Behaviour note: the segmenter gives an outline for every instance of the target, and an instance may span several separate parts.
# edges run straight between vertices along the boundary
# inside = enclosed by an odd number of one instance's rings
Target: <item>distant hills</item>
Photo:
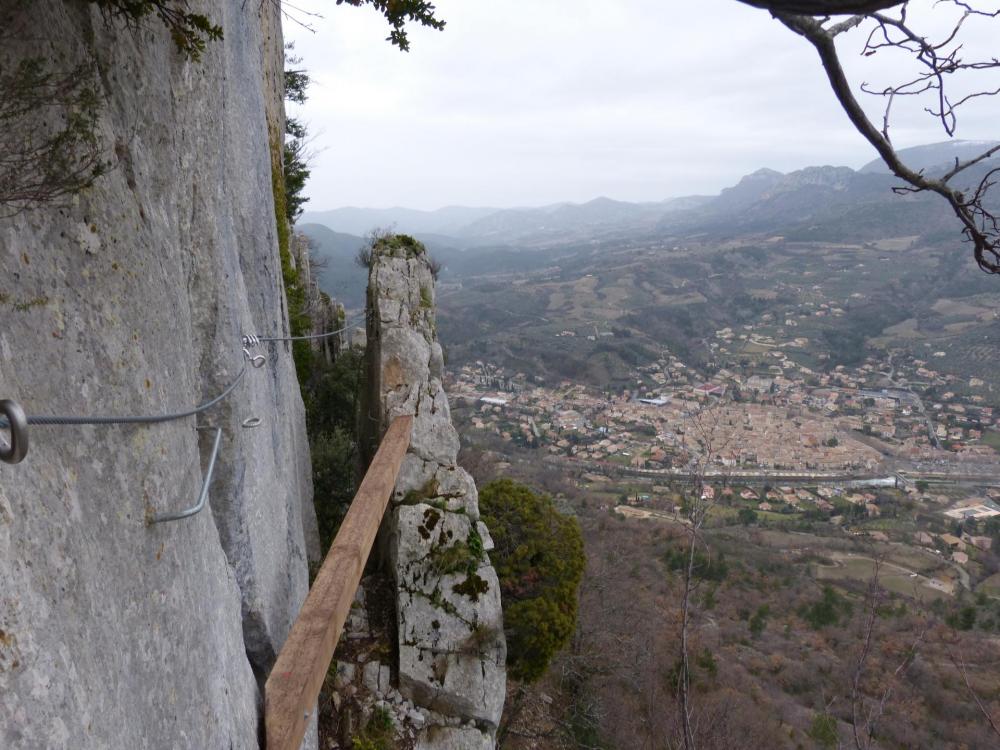
[[[962,161],[973,158],[999,143],[998,141],[976,141],[954,140],[904,149],[900,152],[907,164],[917,170],[940,171],[953,165],[956,158]],[[859,171],[863,173],[875,173],[890,174],[889,169],[882,159],[878,158],[863,166]]]
[[[317,274],[317,282],[322,290],[351,309],[364,305],[365,290],[367,283],[367,270],[356,264],[355,258],[359,249],[364,245],[365,241],[361,236],[334,231],[318,223],[299,223],[296,228],[310,237],[312,257],[320,262]]]
[[[451,274],[487,272],[511,265],[544,266],[547,254],[532,259],[533,251],[599,242],[689,236],[725,238],[756,233],[809,241],[860,242],[953,230],[957,241],[959,230],[947,205],[935,196],[924,194],[896,195],[891,189],[900,183],[878,159],[857,170],[846,167],[814,166],[785,174],[771,169],[760,169],[715,196],[688,196],[657,202],[632,203],[601,197],[585,203],[559,203],[541,207],[505,209],[453,206],[436,210],[348,208],[305,213],[298,227],[313,239],[317,253],[329,262],[319,278],[323,290],[352,307],[363,303],[364,271],[352,262],[365,234],[377,227],[412,234],[425,243]],[[967,160],[992,146],[991,142],[951,141],[901,150],[905,162],[930,174],[950,168],[956,158]],[[1000,164],[1000,159],[992,159],[970,170],[969,180]]]
[[[600,197],[582,204],[560,203],[539,207],[501,209],[448,207],[432,211],[423,211],[401,208],[378,209],[342,208],[329,211],[303,213],[302,224],[320,224],[341,232],[363,235],[376,228],[389,228],[415,235],[436,235],[441,242],[462,247],[471,247],[489,244],[508,244],[526,241],[535,244],[548,240],[564,240],[568,233],[577,234],[610,228],[651,229],[665,216],[704,205],[712,201],[713,196],[690,196],[649,203],[631,203]]]
[[[440,242],[462,248],[486,244],[519,244],[541,245],[574,236],[578,238],[608,231],[623,233],[645,231],[711,219],[719,215],[752,214],[739,220],[778,220],[801,216],[827,216],[834,205],[844,210],[876,202],[898,202],[890,188],[898,182],[879,158],[858,169],[825,166],[811,167],[785,174],[767,168],[756,171],[716,196],[687,196],[656,202],[632,203],[601,197],[582,204],[565,202],[538,207],[499,208],[452,206],[430,211],[397,207],[382,209],[348,207],[318,212],[305,212],[302,224],[320,224],[341,233],[363,236],[375,228],[392,228],[402,233],[436,235]],[[965,160],[980,153],[998,142],[957,140],[904,149],[900,152],[907,164],[931,172],[947,169],[957,158]]]
[[[484,208],[451,206],[431,211],[427,211],[397,207],[384,209],[345,207],[332,210],[304,213],[300,222],[304,224],[321,224],[340,232],[362,236],[377,228],[393,228],[397,231],[412,234],[420,233],[459,234],[464,227],[482,218],[498,212],[498,208]]]
[[[296,225],[296,230],[304,233],[310,240],[312,257],[319,262],[317,281],[321,289],[339,302],[352,309],[362,307],[365,303],[365,291],[367,283],[367,270],[356,263],[357,252],[369,241],[359,234],[352,234],[335,231],[320,223],[300,223]],[[461,273],[471,261],[478,266],[489,265],[491,261],[473,253],[461,250],[462,241],[444,235],[422,232],[411,232],[415,237],[425,244],[434,257],[448,267],[450,271]],[[511,251],[507,249],[482,248],[482,252],[498,255],[491,262],[496,262]]]

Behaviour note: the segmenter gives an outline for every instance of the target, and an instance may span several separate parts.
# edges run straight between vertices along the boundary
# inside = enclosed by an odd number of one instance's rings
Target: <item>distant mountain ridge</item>
[[[367,270],[359,266],[355,261],[358,251],[365,243],[364,237],[335,231],[319,223],[300,223],[295,228],[310,238],[311,257],[319,263],[314,275],[320,288],[337,301],[352,309],[362,307],[365,303],[364,293],[367,283]]]
[[[878,158],[858,170],[840,166],[812,166],[785,174],[768,168],[755,171],[714,196],[688,196],[656,202],[629,202],[600,197],[584,203],[558,203],[545,206],[502,209],[452,206],[429,212],[403,208],[380,209],[346,208],[304,214],[302,222],[323,225],[339,232],[362,236],[376,227],[393,227],[397,231],[434,238],[434,244],[455,250],[478,247],[542,248],[577,241],[653,233],[732,230],[805,233],[813,239],[842,237],[853,241],[871,239],[869,235],[892,231],[907,234],[938,229],[950,216],[946,204],[930,195],[896,195],[891,188],[900,183]],[[967,161],[997,143],[988,141],[950,141],[900,150],[901,157],[913,167],[932,173],[949,168],[956,158]],[[999,159],[992,159],[970,172],[970,180],[986,166],[1000,164]]]
[[[496,208],[449,206],[432,211],[427,211],[398,207],[383,209],[347,207],[324,211],[306,211],[299,221],[304,224],[321,224],[339,232],[363,236],[377,228],[394,228],[398,231],[412,234],[419,233],[454,234],[470,223],[501,210]]]
[[[918,170],[937,171],[953,165],[956,158],[962,161],[972,159],[994,146],[999,145],[1000,141],[976,141],[954,140],[943,142],[923,145],[901,150],[900,154],[911,168]],[[858,172],[890,174],[888,167],[880,157],[863,166]]]

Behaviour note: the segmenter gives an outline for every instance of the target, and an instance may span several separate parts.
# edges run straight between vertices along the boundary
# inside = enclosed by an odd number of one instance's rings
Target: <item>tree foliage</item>
[[[728,565],[723,554],[715,555],[697,549],[692,556],[687,548],[680,546],[668,548],[664,555],[664,562],[669,570],[683,574],[691,562],[691,574],[694,579],[702,581],[712,581],[717,583],[725,580],[728,574]]]
[[[303,193],[305,184],[311,173],[307,165],[304,140],[294,138],[285,141],[283,153],[283,167],[286,190],[286,215],[289,222],[293,225],[302,214],[304,203],[309,200]]]
[[[405,28],[407,22],[415,22],[427,27],[439,30],[444,28],[445,22],[435,17],[435,8],[433,4],[422,0],[337,0],[338,5],[345,3],[357,7],[365,5],[370,5],[383,14],[392,28],[390,35],[385,39],[403,51],[409,51],[409,39]]]
[[[817,713],[813,719],[807,734],[812,739],[822,748],[835,748],[838,744],[837,723],[835,717],[825,713]]]
[[[331,542],[354,495],[357,485],[358,455],[356,434],[359,397],[364,375],[363,354],[355,349],[343,350],[332,365],[317,368],[311,383],[303,384],[302,392],[306,413],[306,421],[311,451],[315,506],[322,550],[326,550]]]
[[[836,591],[833,587],[826,585],[823,589],[821,599],[803,608],[800,613],[813,630],[817,630],[829,626],[837,625],[842,617],[848,617],[853,609],[851,603]]]
[[[128,28],[140,28],[151,18],[157,18],[166,26],[178,50],[189,59],[197,61],[205,50],[207,42],[223,39],[223,31],[220,25],[215,24],[205,14],[188,12],[189,4],[186,0],[87,0],[99,8],[107,20],[121,22]]]
[[[166,27],[178,50],[189,59],[197,62],[205,50],[208,42],[223,39],[223,29],[206,14],[190,12],[188,0],[85,0],[97,6],[108,22],[119,22],[130,28],[137,29],[142,27],[152,18],[158,19]],[[338,5],[345,3],[358,7],[370,5],[382,14],[391,26],[391,33],[386,39],[401,50],[409,51],[409,42],[406,27],[407,23],[413,22],[439,30],[444,28],[445,22],[435,17],[435,6],[424,0],[337,0]],[[279,7],[281,0],[260,0],[270,2]]]
[[[285,127],[285,137],[283,147],[283,170],[285,186],[285,213],[289,225],[294,225],[300,216],[308,199],[304,194],[304,186],[310,175],[306,145],[307,128],[297,118],[287,117]],[[290,54],[295,45],[290,43],[285,47],[284,70],[284,93],[286,101],[303,105],[307,99],[306,91],[310,83],[310,77],[304,69],[293,67],[302,62],[301,58]]]
[[[582,535],[577,519],[559,514],[550,497],[534,493],[531,489],[507,479],[500,479],[482,487],[479,499],[482,518],[490,530],[495,546],[490,555],[500,580],[508,647],[508,670],[514,678],[530,682],[539,679],[544,673],[551,659],[569,640],[575,629],[577,613],[577,592],[585,564]]]

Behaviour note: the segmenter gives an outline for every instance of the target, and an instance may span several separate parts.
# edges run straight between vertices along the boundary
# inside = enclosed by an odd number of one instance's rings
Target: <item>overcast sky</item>
[[[314,33],[286,20],[285,32],[312,78],[307,105],[288,109],[305,122],[314,138],[309,211],[343,206],[437,208],[446,205],[523,206],[606,197],[629,201],[658,200],[686,194],[713,194],[762,166],[786,172],[816,163],[859,167],[876,156],[835,102],[812,47],[762,12],[731,0],[437,0],[437,15],[448,23],[443,31],[410,28],[411,51],[404,54],[384,40],[389,28],[377,11],[320,0],[296,0],[295,7],[324,16],[307,19]],[[889,83],[899,71],[898,61],[857,56],[863,36],[855,32],[840,47],[855,82]],[[916,107],[899,107],[893,137],[898,147],[945,140],[944,131]],[[957,136],[970,139],[998,138],[998,102],[982,98],[965,112]],[[983,22],[970,29],[970,49],[988,49],[998,23]],[[923,28],[943,28],[945,20],[917,11],[912,19]],[[872,110],[880,119],[880,103],[872,101]]]

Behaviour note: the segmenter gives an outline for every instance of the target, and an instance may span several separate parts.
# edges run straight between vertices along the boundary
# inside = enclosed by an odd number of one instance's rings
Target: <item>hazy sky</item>
[[[836,104],[812,47],[763,12],[730,0],[437,0],[437,15],[448,23],[442,32],[411,27],[411,52],[402,53],[385,41],[388,25],[375,10],[335,4],[332,0],[297,0],[295,7],[324,16],[308,19],[314,33],[286,20],[285,34],[313,78],[306,106],[289,108],[314,134],[309,211],[345,206],[436,208],[454,204],[502,207],[588,200],[601,195],[623,200],[659,200],[685,194],[714,193],[764,165],[784,172],[814,164],[860,166],[876,156]],[[884,84],[898,78],[898,60],[858,57],[863,34],[854,33],[840,45],[853,80]],[[898,147],[946,139],[941,127],[917,108],[894,105],[899,112],[892,135]],[[982,98],[960,120],[958,138],[996,139],[1000,102]],[[984,22],[970,28],[970,50],[988,48],[1000,22]],[[941,12],[920,14],[931,0],[915,2],[911,18],[922,28],[942,28]],[[881,103],[872,100],[872,112],[881,118]]]

